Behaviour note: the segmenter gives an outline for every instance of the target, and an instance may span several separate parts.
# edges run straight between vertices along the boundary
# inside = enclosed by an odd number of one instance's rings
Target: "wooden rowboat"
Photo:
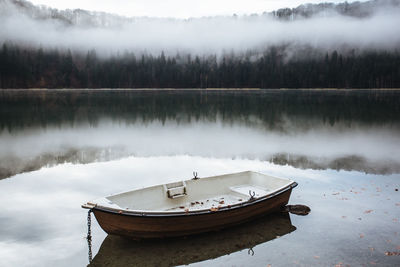
[[[92,210],[98,222],[104,231],[111,234],[135,238],[155,238],[188,235],[217,230],[244,222],[265,214],[278,210],[287,204],[292,190],[298,183],[287,179],[274,177],[255,172],[247,171],[238,173],[202,178],[194,178],[189,180],[144,188],[104,197],[82,205],[83,208]]]

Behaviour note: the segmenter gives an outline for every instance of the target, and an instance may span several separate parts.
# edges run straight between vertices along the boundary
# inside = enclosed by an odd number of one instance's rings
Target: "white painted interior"
[[[233,205],[248,201],[250,198],[249,190],[255,198],[264,197],[277,191],[293,183],[291,180],[269,176],[264,174],[249,171],[237,173],[203,178],[196,180],[189,180],[163,185],[158,185],[137,190],[130,191],[102,198],[92,202],[97,205],[110,208],[134,211],[153,212],[167,212],[207,210],[213,208],[219,208]],[[170,194],[167,193],[170,189]]]

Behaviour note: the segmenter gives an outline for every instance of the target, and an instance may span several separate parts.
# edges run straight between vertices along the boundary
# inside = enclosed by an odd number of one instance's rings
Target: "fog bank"
[[[400,12],[399,6],[386,6],[374,9],[371,15],[362,18],[341,15],[333,11],[317,13],[309,18],[304,18],[280,20],[269,15],[257,16],[199,18],[186,20],[178,19],[135,18],[109,17],[105,14],[102,22],[95,25],[82,22],[71,24],[63,20],[52,17],[45,19],[29,16],[17,9],[1,5],[0,18],[1,25],[0,32],[0,42],[10,42],[32,46],[48,48],[59,48],[70,49],[85,52],[91,49],[96,49],[100,54],[107,55],[126,52],[161,54],[161,50],[168,54],[185,53],[204,54],[239,53],[251,50],[262,51],[272,46],[287,45],[291,47],[307,47],[326,50],[347,50],[351,49],[362,50],[368,49],[387,50],[394,50],[400,47]]]
[[[46,165],[56,165],[64,162],[85,163],[110,160],[132,156],[147,157],[186,155],[215,158],[227,158],[260,159],[283,165],[287,164],[302,168],[326,169],[331,168],[336,169],[359,170],[372,173],[391,173],[400,171],[400,138],[397,130],[386,127],[358,127],[354,125],[350,128],[332,127],[320,125],[305,131],[292,128],[290,132],[285,133],[256,127],[246,127],[239,125],[224,125],[219,122],[215,123],[201,122],[189,125],[179,125],[172,121],[161,122],[124,124],[106,121],[102,121],[95,127],[82,125],[78,127],[48,127],[44,129],[28,129],[23,132],[11,134],[5,131],[0,134],[0,178],[4,178],[20,172],[32,171]]]

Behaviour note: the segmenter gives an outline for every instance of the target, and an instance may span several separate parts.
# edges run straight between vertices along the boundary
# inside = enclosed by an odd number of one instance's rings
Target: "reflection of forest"
[[[289,119],[290,123],[301,129],[306,129],[316,123],[321,123],[333,126],[339,122],[349,126],[354,124],[398,126],[400,119],[399,90],[267,90],[248,91],[230,90],[168,90],[164,91],[142,90],[42,90],[1,90],[0,95],[0,129],[11,131],[23,130],[27,127],[45,127],[51,125],[89,123],[95,127],[99,120],[106,117],[114,120],[132,123],[138,120],[148,122],[155,120],[164,121],[171,120],[181,123],[200,120],[214,121],[220,119],[224,122],[260,123],[265,127],[276,130],[284,130],[284,119]]]
[[[95,127],[104,117],[125,124],[136,123],[149,123],[153,121],[173,121],[179,124],[184,124],[199,121],[221,121],[228,124],[242,124],[253,127],[263,127],[268,130],[280,131],[290,133],[325,126],[329,129],[344,129],[363,125],[365,129],[378,126],[388,127],[397,132],[400,128],[400,107],[399,102],[400,90],[261,90],[253,91],[225,90],[166,90],[160,91],[148,90],[0,90],[0,132],[21,133],[30,128],[90,124]],[[66,162],[79,163],[88,163],[96,161],[108,161],[134,155],[134,151],[129,151],[121,147],[109,147],[105,146],[96,147],[65,148],[61,150],[39,154],[33,157],[21,158],[10,155],[3,155],[0,161],[0,179],[24,172],[36,170],[47,165],[51,166]],[[371,162],[357,155],[348,155],[342,158],[313,158],[306,154],[281,154],[267,155],[262,159],[281,165],[287,164],[299,168],[351,170],[383,174],[400,173],[400,166],[398,162],[377,161]]]
[[[10,156],[2,156],[0,162],[0,180],[21,173],[38,170],[45,166],[53,166],[67,162],[77,164],[84,164],[94,162],[101,162],[115,160],[127,157],[132,156],[132,153],[121,148],[115,147],[111,148],[90,148],[72,149],[68,150],[42,154],[38,156],[30,158],[21,158]],[[315,158],[304,155],[285,154],[279,153],[263,159],[278,165],[289,165],[297,168],[322,170],[327,169],[357,171],[374,174],[387,174],[400,173],[400,163],[385,160],[372,162],[359,156],[350,156],[332,159],[328,158]]]

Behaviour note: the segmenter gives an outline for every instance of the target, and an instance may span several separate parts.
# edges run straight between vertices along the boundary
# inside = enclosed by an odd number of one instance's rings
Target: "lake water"
[[[80,208],[81,204],[96,198],[125,190],[190,178],[195,170],[201,177],[245,170],[251,170],[295,180],[299,185],[292,193],[290,203],[308,205],[312,211],[307,217],[288,214],[271,215],[241,226],[219,232],[181,239],[135,242],[105,235],[92,216],[92,266],[125,266],[129,265],[152,266],[190,265],[197,266],[289,266],[366,265],[393,266],[400,261],[400,170],[400,90],[259,90],[239,91],[219,90],[215,91],[193,90],[55,90],[2,90],[0,97],[0,266],[84,266],[88,264],[87,223],[87,211]]]

